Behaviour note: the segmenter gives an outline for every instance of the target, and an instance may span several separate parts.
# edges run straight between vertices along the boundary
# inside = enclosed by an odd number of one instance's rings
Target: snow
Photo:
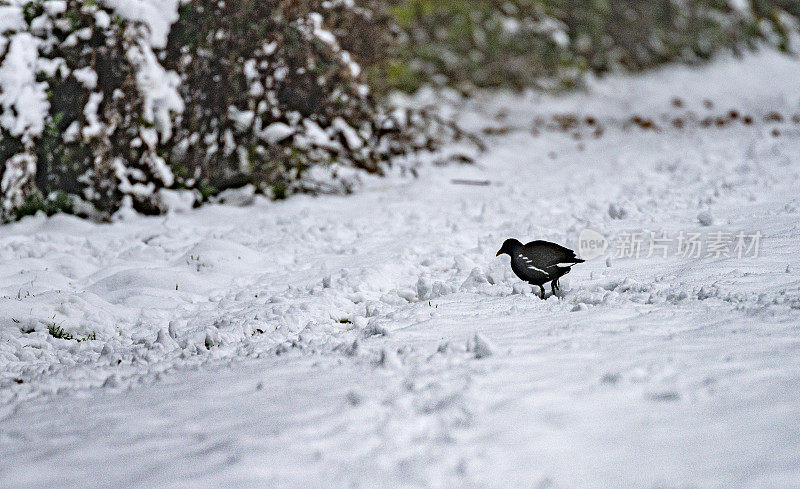
[[[174,176],[165,159],[158,155],[154,152],[150,151],[143,156],[144,160],[148,165],[153,174],[163,182],[165,186],[172,186],[174,182]],[[180,199],[186,201],[185,197]],[[186,192],[181,192],[182,194],[186,194]]]
[[[80,83],[89,90],[93,90],[97,87],[98,76],[96,72],[90,67],[86,67],[81,69],[73,70],[72,74],[77,80]]]
[[[338,117],[333,120],[332,127],[344,136],[347,146],[351,149],[359,149],[363,147],[364,142],[358,134],[356,130],[351,127],[345,120],[340,117]]]
[[[32,176],[35,175],[36,163],[32,155],[25,153],[21,153],[13,156],[4,163],[4,169],[0,183],[0,192],[4,197],[1,204],[5,210],[10,210],[15,208],[23,202],[26,187],[32,184]]]
[[[295,129],[284,123],[280,122],[274,122],[267,126],[258,136],[270,143],[274,144],[291,136],[295,133]]]
[[[178,20],[178,9],[180,5],[180,0],[102,0],[102,5],[112,9],[121,17],[130,21],[143,23],[148,29],[149,34],[148,39],[149,45],[153,48],[160,49],[166,46],[171,25]]]
[[[162,141],[168,141],[172,136],[172,123],[173,115],[182,113],[184,109],[184,103],[178,91],[180,79],[176,72],[165,70],[158,62],[154,53],[149,45],[141,41],[135,46],[128,50],[127,57],[136,68],[136,77],[137,87],[144,98],[143,105],[143,117],[146,121],[154,123]],[[148,142],[143,133],[143,139],[154,150],[155,141]],[[143,132],[148,130],[143,128]]]
[[[195,193],[190,190],[171,190],[162,188],[158,190],[158,204],[161,209],[167,212],[187,212],[192,209],[196,199]]]
[[[337,143],[331,140],[329,134],[315,122],[309,119],[304,119],[302,122],[305,129],[304,135],[310,142],[319,147],[333,148],[337,148]]]
[[[103,128],[98,112],[103,98],[103,92],[92,92],[84,108],[84,114],[86,121],[86,125],[82,130],[82,132],[84,139],[88,140],[99,137],[102,134]]]
[[[311,13],[307,16],[311,23],[313,31],[313,35],[315,36],[323,42],[337,49],[338,49],[338,43],[336,37],[329,31],[323,28],[323,18],[321,14],[317,13]]]
[[[50,16],[54,17],[60,14],[65,13],[67,9],[67,5],[66,1],[62,0],[47,0],[42,3],[45,12]]]
[[[241,206],[250,205],[255,202],[255,196],[256,188],[251,183],[241,188],[229,189],[223,191],[213,198],[215,202],[217,202],[229,205]]]
[[[21,7],[19,6],[14,6],[0,5],[0,34],[9,31],[17,31],[24,30],[25,26],[25,23]]]
[[[475,333],[470,349],[474,354],[476,359],[488,357],[494,354],[496,347],[492,342],[485,337],[479,333]]]
[[[137,87],[143,98],[142,118],[155,127],[142,129],[141,138],[152,150],[158,139],[168,141],[172,135],[174,117],[183,111],[184,105],[177,89],[180,81],[176,73],[165,70],[159,63],[152,49],[165,48],[170,25],[178,19],[179,0],[108,0],[102,3],[122,17],[141,25],[140,36],[126,53],[135,70]],[[36,74],[40,71],[53,75],[59,69],[63,77],[69,73],[63,59],[40,58],[39,47],[43,41],[46,46],[51,40],[42,40],[33,35],[47,35],[46,24],[52,22],[44,15],[32,21],[29,32],[18,32],[0,38],[0,126],[16,137],[21,137],[26,146],[43,131],[48,113],[47,82],[36,82]],[[93,93],[84,109],[88,124],[83,130],[84,139],[98,137],[104,128],[97,112],[103,94]],[[20,5],[0,6],[0,32],[27,30]],[[95,90],[99,76],[89,66],[72,72],[78,81],[89,90]],[[92,37],[92,29],[87,27],[70,33],[63,42],[63,46],[76,46],[80,40],[87,41]],[[67,4],[60,0],[51,0],[43,3],[44,10],[51,16],[64,14]],[[110,16],[106,12],[99,10],[94,14],[100,28],[110,26]],[[61,28],[66,31],[72,29],[68,19],[57,19],[55,23],[66,22]],[[158,164],[159,158],[150,158]]]
[[[190,210],[187,196],[165,193],[164,199],[177,210],[159,218],[120,214],[121,221],[101,226],[66,215],[33,216],[0,228],[0,487],[477,487],[628,488],[678,487],[773,488],[800,487],[800,265],[800,195],[800,126],[790,119],[800,111],[796,82],[800,61],[769,52],[739,59],[721,59],[704,68],[670,67],[638,77],[612,77],[592,82],[589,91],[560,97],[487,93],[448,108],[467,128],[496,134],[474,165],[423,166],[418,179],[369,179],[353,196],[295,197],[272,203],[248,190],[224,196],[235,205],[212,205]],[[507,257],[494,257],[505,238],[546,239],[578,249],[579,237],[606,241],[597,255],[561,279],[562,290],[543,301],[511,273]],[[759,233],[763,236],[759,256],[614,256],[622,232]],[[754,118],[753,124],[701,125],[703,117],[735,109]],[[569,115],[596,120],[561,130],[557,121]],[[653,119],[657,130],[631,124],[631,115]],[[47,330],[57,326],[81,341],[55,338]],[[783,115],[782,123],[763,120],[773,110]],[[680,130],[669,123],[677,116],[687,121]],[[269,130],[288,138],[289,126]],[[705,226],[697,216],[714,216]]]
[[[697,217],[699,223],[703,226],[711,226],[713,223],[713,216],[708,212],[701,212]]]
[[[44,127],[44,121],[49,105],[45,91],[46,83],[36,83],[35,70],[38,53],[38,41],[28,33],[19,33],[12,36],[0,69],[0,126],[10,132],[12,136],[34,136],[40,134]]]

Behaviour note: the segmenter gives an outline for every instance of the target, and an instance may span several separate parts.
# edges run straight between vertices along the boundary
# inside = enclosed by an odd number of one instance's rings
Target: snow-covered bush
[[[408,91],[416,90],[423,83],[444,84],[466,89],[476,86],[507,87],[519,88],[540,85],[553,78],[564,80],[576,78],[581,74],[570,68],[569,39],[564,23],[549,14],[544,2],[523,0],[500,2],[485,0],[468,0],[460,2],[445,0],[390,0],[392,13],[404,32],[399,49],[387,70],[387,75],[392,85]]]
[[[0,160],[5,161],[2,183],[3,215],[5,219],[40,210],[72,209],[81,212],[108,215],[123,205],[131,205],[145,211],[154,210],[153,198],[158,187],[172,185],[174,179],[160,154],[171,136],[174,118],[184,107],[176,91],[177,77],[161,68],[152,48],[164,44],[166,32],[149,23],[145,8],[131,9],[130,3],[109,1],[107,6],[84,0],[37,0],[2,6],[3,14],[0,60]],[[149,18],[160,19],[165,15],[161,12]]]
[[[178,206],[184,209],[226,188],[250,185],[278,199],[293,191],[348,191],[355,168],[381,174],[395,157],[437,145],[437,137],[449,130],[423,111],[386,112],[371,94],[361,65],[378,66],[385,47],[395,39],[390,21],[366,4],[359,6],[345,0],[245,0],[228,2],[213,0],[63,0],[0,0],[0,159],[3,163],[0,218],[6,220],[41,210],[51,213],[63,209],[105,218],[135,210],[152,214]]]
[[[786,50],[800,14],[800,3],[793,0],[677,0],[666,1],[616,0],[511,0],[499,2],[488,0],[388,0],[395,18],[405,33],[402,43],[387,71],[390,85],[413,91],[424,83],[446,84],[467,89],[476,86],[521,88],[535,86],[556,89],[574,86],[586,71],[598,73],[617,69],[638,70],[671,61],[692,62],[705,59],[722,49],[738,50],[760,41]]]
[[[171,161],[179,182],[187,187],[198,186],[206,193],[248,183],[277,198],[295,190],[318,191],[348,188],[348,183],[336,169],[350,166],[379,174],[392,157],[427,145],[426,127],[414,126],[414,122],[426,124],[426,117],[407,118],[383,112],[371,95],[359,60],[369,62],[380,55],[367,43],[374,38],[378,46],[387,35],[387,24],[370,10],[344,1],[299,0],[244,0],[225,2],[214,0],[194,0],[181,6],[179,21],[173,26],[164,63],[181,76],[180,92],[188,108],[181,117]],[[332,179],[314,178],[307,170],[326,166]]]
[[[578,62],[596,73],[618,69],[637,70],[673,61],[693,62],[705,60],[723,49],[737,51],[743,48],[753,48],[757,42],[763,42],[784,50],[788,49],[790,24],[800,15],[800,7],[796,1],[776,0],[685,0],[654,2],[642,2],[638,0],[607,0],[600,2],[587,2],[578,9],[575,0],[544,0],[550,12],[563,22],[570,40],[571,52]]]
[[[381,174],[402,156],[433,147],[460,132],[425,111],[388,111],[378,100],[390,88],[415,89],[428,81],[471,89],[476,86],[565,88],[579,83],[585,71],[601,72],[619,68],[640,69],[668,61],[705,59],[721,48],[737,49],[762,41],[787,50],[800,13],[797,3],[785,0],[675,0],[670,2],[546,0],[466,1],[431,0],[0,0],[0,221],[43,210],[50,213],[60,209],[105,218],[135,210],[147,213],[189,208],[225,189],[247,186],[277,199],[296,191],[348,191],[361,171]]]

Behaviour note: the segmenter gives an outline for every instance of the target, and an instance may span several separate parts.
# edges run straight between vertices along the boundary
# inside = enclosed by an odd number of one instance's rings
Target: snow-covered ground
[[[249,207],[211,206],[188,213],[99,225],[66,216],[33,217],[0,230],[0,487],[205,487],[800,488],[800,120],[800,61],[762,52],[739,61],[720,60],[705,68],[673,67],[634,78],[616,77],[592,83],[588,93],[560,97],[489,95],[452,107],[467,127],[491,133],[489,149],[472,165],[423,168],[418,180],[378,179],[351,197],[299,197],[276,203],[257,199]],[[592,229],[610,240],[604,256],[575,267],[557,296],[540,301],[495,253],[505,238],[552,240],[576,248],[582,230]],[[701,256],[682,256],[677,245],[650,254],[646,234],[638,257],[623,246],[630,233],[652,232],[671,238],[700,232]],[[758,236],[759,250],[735,250],[735,237]],[[730,257],[708,251],[714,240],[729,244]]]

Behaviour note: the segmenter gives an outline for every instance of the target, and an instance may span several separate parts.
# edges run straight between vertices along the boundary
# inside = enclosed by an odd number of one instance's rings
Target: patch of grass
[[[20,219],[23,217],[36,214],[39,210],[44,211],[46,208],[44,203],[39,195],[34,194],[29,197],[18,207],[14,211],[16,215],[16,219]]]
[[[59,191],[53,194],[52,198],[43,199],[38,192],[31,195],[18,207],[14,210],[17,220],[30,215],[34,215],[40,211],[44,212],[49,216],[59,212],[72,213],[73,209],[72,202],[69,196],[65,192]]]
[[[288,187],[284,182],[279,182],[272,185],[272,200],[282,200],[286,199]]]
[[[198,183],[197,189],[201,194],[203,200],[205,201],[219,193],[219,190],[208,182],[207,180],[203,179]]]
[[[54,323],[48,326],[48,331],[50,335],[56,338],[70,340],[74,339],[73,335]]]
[[[74,340],[78,342],[93,340],[96,340],[96,332],[93,332],[85,337],[76,337],[58,325],[54,323],[48,326],[48,333],[52,336],[56,338],[68,340]]]

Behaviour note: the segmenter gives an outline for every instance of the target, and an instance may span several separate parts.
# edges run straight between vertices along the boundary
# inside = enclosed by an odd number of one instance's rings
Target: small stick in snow
[[[481,180],[459,179],[452,179],[451,182],[452,184],[463,185],[483,186],[487,186],[491,185],[491,181],[487,180]]]

